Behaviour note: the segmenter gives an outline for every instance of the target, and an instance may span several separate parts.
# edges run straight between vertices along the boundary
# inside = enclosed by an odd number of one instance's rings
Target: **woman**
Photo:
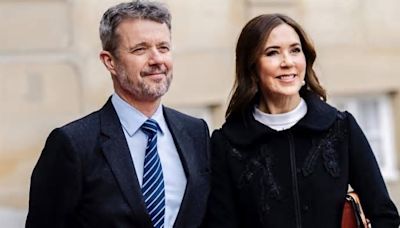
[[[371,221],[373,227],[398,227],[400,220],[395,206],[389,196],[372,151],[362,131],[352,115],[347,112],[341,112],[326,103],[326,93],[312,68],[316,55],[314,48],[301,27],[289,17],[280,14],[260,15],[253,19],[243,28],[237,44],[236,53],[236,78],[231,99],[226,114],[226,123],[212,134],[212,186],[205,227],[229,228],[233,227],[250,228],[266,227],[271,228],[323,228],[339,228],[343,205],[349,184],[359,194],[366,215]]]

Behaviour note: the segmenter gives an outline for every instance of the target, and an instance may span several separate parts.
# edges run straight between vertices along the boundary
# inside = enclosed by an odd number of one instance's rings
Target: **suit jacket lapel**
[[[109,164],[121,189],[123,195],[134,212],[133,214],[135,221],[140,222],[144,227],[152,227],[151,221],[146,211],[146,207],[142,196],[141,189],[139,185],[130,152],[120,122],[110,99],[109,99],[105,106],[100,111],[100,116],[102,136],[102,146],[105,157]]]
[[[178,215],[175,222],[174,227],[181,227],[185,223],[184,221],[186,212],[191,208],[190,204],[194,202],[190,202],[192,191],[193,179],[199,169],[198,164],[199,163],[195,161],[196,157],[192,155],[196,151],[194,147],[193,139],[187,131],[182,120],[177,118],[175,114],[169,109],[164,107],[164,116],[168,125],[170,131],[172,135],[180,157],[182,165],[184,169],[186,175],[187,181],[185,192],[180,208]]]

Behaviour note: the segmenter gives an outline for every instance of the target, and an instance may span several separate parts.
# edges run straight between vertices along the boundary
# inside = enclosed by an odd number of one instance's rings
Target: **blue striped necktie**
[[[144,164],[143,177],[142,192],[146,206],[154,227],[156,228],[160,228],[164,227],[165,201],[165,195],[163,173],[161,164],[159,156],[157,150],[157,132],[159,128],[158,124],[155,120],[149,119],[141,126],[141,129],[148,137],[147,145],[145,153]]]

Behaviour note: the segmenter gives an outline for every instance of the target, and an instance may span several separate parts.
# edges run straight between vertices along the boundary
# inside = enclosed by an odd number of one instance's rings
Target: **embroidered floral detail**
[[[318,151],[320,150],[321,145],[317,144],[319,142],[315,139],[313,139],[312,142],[312,146],[310,150],[311,152],[307,158],[306,159],[303,167],[302,170],[303,175],[306,176],[310,175],[313,171],[315,163],[319,155]]]
[[[241,152],[235,148],[231,148],[231,155],[235,158],[239,160],[244,162],[245,167],[242,173],[239,178],[238,188],[241,189],[249,185],[253,182],[256,184],[259,190],[258,192],[259,196],[258,205],[260,216],[261,218],[270,211],[269,199],[281,199],[280,188],[277,184],[273,175],[272,169],[273,163],[273,157],[272,155],[266,146],[262,146],[255,154],[249,155],[247,152],[246,154]],[[257,175],[257,179],[253,178]]]
[[[324,165],[327,171],[334,177],[339,177],[340,175],[340,170],[338,162],[337,154],[335,151],[335,146],[333,140],[327,140],[323,150],[322,152],[322,156],[324,161]]]
[[[313,140],[309,155],[306,159],[302,171],[303,175],[306,176],[310,175],[314,170],[317,160],[321,153],[324,166],[328,173],[333,177],[339,177],[341,172],[338,160],[338,155],[336,151],[336,148],[339,143],[343,142],[343,139],[346,138],[347,132],[344,121],[345,115],[339,112],[338,114],[338,118],[333,127],[328,130],[327,134],[318,140]]]
[[[239,151],[235,148],[232,148],[231,151],[232,156],[236,158],[241,161],[245,159],[247,156],[246,156]]]

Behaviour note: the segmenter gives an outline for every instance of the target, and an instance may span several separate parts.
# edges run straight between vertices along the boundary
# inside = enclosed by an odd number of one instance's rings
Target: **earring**
[[[302,82],[302,86],[304,86],[306,83],[304,79]]]

